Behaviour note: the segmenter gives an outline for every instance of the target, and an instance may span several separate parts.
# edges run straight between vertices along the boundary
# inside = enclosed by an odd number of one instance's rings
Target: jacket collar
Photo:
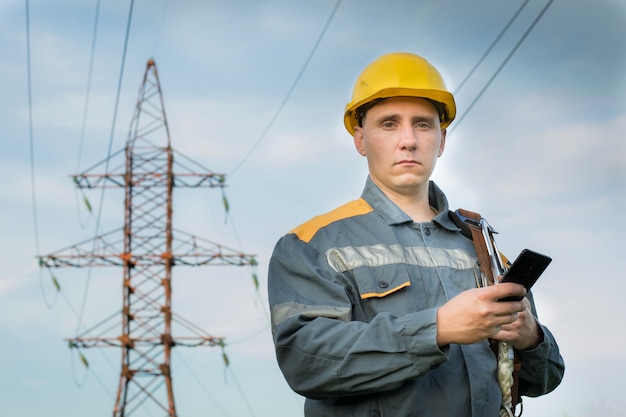
[[[414,222],[409,216],[387,197],[381,189],[368,176],[366,182],[363,192],[361,196],[374,210],[386,220],[389,225],[396,225]],[[448,212],[449,210],[447,198],[441,189],[432,181],[429,181],[429,204],[439,212],[432,222],[446,229],[453,231],[458,231],[459,229],[449,217]]]

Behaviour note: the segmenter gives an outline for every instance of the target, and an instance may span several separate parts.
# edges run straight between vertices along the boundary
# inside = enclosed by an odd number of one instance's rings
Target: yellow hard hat
[[[361,106],[379,99],[403,96],[424,98],[439,103],[441,123],[441,129],[445,128],[452,122],[456,115],[456,107],[453,95],[447,89],[441,75],[435,67],[422,57],[414,54],[397,52],[384,55],[375,60],[365,68],[358,78],[354,86],[351,102],[346,105],[344,117],[344,123],[347,130],[352,136],[359,121],[357,111]]]

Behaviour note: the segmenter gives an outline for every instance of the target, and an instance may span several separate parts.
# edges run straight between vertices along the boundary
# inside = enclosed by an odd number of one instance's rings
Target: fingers
[[[491,333],[491,337],[499,340],[508,341],[513,338],[517,331],[516,329],[519,327],[519,323],[515,323],[521,318],[524,313],[523,312],[515,311],[511,312],[509,308],[509,312],[505,314],[497,315],[494,319],[494,324],[489,330]]]
[[[526,309],[526,305],[521,301],[516,301],[512,302],[500,302],[496,304],[494,311],[494,315],[500,317],[508,318],[512,318],[510,322],[515,321],[519,317],[519,313],[523,313]]]
[[[497,325],[501,327],[505,326],[509,326],[514,323],[519,319],[519,314],[520,313],[517,312],[506,315],[498,316],[497,319]]]
[[[503,303],[507,303],[511,301],[519,301],[524,299],[527,291],[523,285],[509,282],[505,283],[498,283],[500,284],[480,288],[485,291],[481,294],[485,297],[485,300],[502,302]]]
[[[530,311],[530,304],[527,300],[523,302],[526,310],[520,312],[509,316],[508,320],[512,320],[510,323],[500,325],[500,331],[495,335],[491,337],[494,339],[500,341],[512,343],[515,348],[520,349],[525,349],[529,346],[536,346],[538,337],[537,325]],[[507,316],[500,316],[499,319],[503,319]],[[518,317],[512,321],[514,316]]]
[[[515,329],[514,323],[519,319],[522,313],[516,311],[511,313],[503,315],[496,316],[495,324],[493,326],[490,330],[493,331],[492,336],[497,334],[503,331],[510,331]]]
[[[505,316],[501,316],[501,317],[504,322],[502,325],[509,325],[517,321],[520,317],[520,313],[519,312],[515,312]]]

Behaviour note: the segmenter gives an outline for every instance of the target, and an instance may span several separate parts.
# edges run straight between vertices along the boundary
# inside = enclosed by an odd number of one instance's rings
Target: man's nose
[[[400,130],[400,144],[402,149],[415,150],[418,144],[416,132],[411,125],[406,126],[404,124]]]

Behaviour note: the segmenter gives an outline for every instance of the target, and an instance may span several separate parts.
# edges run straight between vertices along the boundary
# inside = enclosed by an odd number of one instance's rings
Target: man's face
[[[409,97],[398,97],[385,100],[368,110],[363,121],[363,127],[355,127],[354,141],[358,152],[367,158],[370,177],[386,194],[391,193],[400,196],[415,196],[417,192],[427,192],[429,179],[433,171],[438,157],[442,155],[445,144],[445,130],[441,130],[438,112],[433,104],[424,99]]]

